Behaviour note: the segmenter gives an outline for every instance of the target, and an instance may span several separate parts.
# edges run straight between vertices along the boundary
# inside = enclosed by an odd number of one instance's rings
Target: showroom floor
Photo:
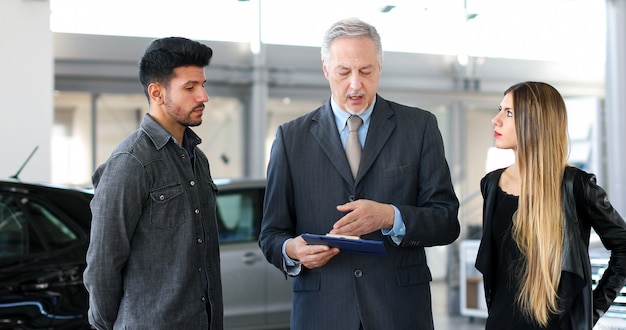
[[[434,325],[435,330],[484,330],[485,324],[485,319],[481,317],[476,317],[472,318],[460,315],[450,315],[447,300],[448,295],[447,290],[447,285],[444,280],[436,280],[431,283]],[[609,318],[603,317],[594,328],[594,330],[626,330],[626,323],[623,319]]]
[[[448,301],[447,285],[444,280],[436,280],[431,283],[434,325],[435,330],[484,330],[485,324],[485,319],[477,317],[472,318],[460,315],[450,315],[448,305]]]

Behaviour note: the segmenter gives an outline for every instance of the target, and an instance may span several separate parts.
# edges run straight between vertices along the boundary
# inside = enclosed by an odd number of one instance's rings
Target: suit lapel
[[[330,104],[330,98],[325,104],[315,115],[312,119],[315,123],[311,127],[311,133],[317,141],[324,152],[340,174],[348,183],[353,184],[354,180],[352,176],[348,162],[339,135],[332,110]]]
[[[394,114],[394,112],[383,98],[377,96],[377,100],[372,114],[360,165],[356,180],[358,182],[366,174],[373,164],[390,137],[396,126],[395,122],[390,119]]]
[[[321,109],[315,115],[312,120],[317,123],[311,126],[311,132],[331,162],[346,181],[351,184],[355,182],[352,176],[343,147],[340,141],[339,135],[332,110],[330,106],[330,98]],[[396,126],[394,122],[390,120],[394,112],[383,98],[377,96],[377,100],[372,115],[358,173],[357,172],[356,183],[366,174],[373,164],[390,137]]]

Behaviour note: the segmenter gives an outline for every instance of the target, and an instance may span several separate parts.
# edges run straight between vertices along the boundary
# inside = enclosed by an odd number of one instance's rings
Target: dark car
[[[89,205],[92,195],[91,190],[6,181],[0,181],[0,329],[90,329],[87,320],[88,294],[83,285],[82,278],[89,238],[89,230],[91,215]],[[291,305],[290,281],[265,260],[258,246],[257,238],[259,233],[265,184],[263,180],[216,180],[219,190],[217,202],[224,296],[225,329],[269,329],[288,328]]]

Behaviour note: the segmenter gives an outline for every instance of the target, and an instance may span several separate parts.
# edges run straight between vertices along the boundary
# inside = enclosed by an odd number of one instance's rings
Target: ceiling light
[[[383,13],[387,13],[389,12],[397,6],[394,5],[387,5],[381,9],[382,14]]]

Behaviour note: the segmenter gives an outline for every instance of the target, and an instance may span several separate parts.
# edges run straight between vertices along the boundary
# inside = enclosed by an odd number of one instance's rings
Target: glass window
[[[48,249],[57,249],[65,247],[78,239],[76,232],[69,227],[55,214],[41,204],[26,197],[19,197],[12,195],[0,195],[0,257],[6,257],[45,252]]]
[[[141,93],[131,94],[97,93],[97,97],[87,92],[74,92],[64,91],[55,96],[54,115],[55,124],[53,128],[51,145],[53,154],[51,166],[52,182],[82,186],[90,186],[92,171],[95,165],[105,161],[120,141],[137,129],[148,110],[145,94]],[[207,137],[199,147],[208,157],[212,172],[219,173],[223,177],[235,178],[244,176],[244,163],[244,105],[239,98],[214,95],[210,93],[210,102],[206,103],[207,108],[203,116],[203,124],[193,128],[195,133],[203,137]],[[92,141],[98,148],[93,148]],[[96,127],[92,127],[94,119]]]
[[[45,238],[51,249],[61,248],[67,246],[78,238],[76,233],[71,229],[62,221],[49,210],[40,204],[34,201],[28,202],[28,200],[24,198],[25,205],[32,220],[32,226],[35,226],[39,233]]]
[[[4,195],[0,195],[0,257],[12,256],[26,254],[28,250],[28,234],[27,223],[23,212],[17,203],[15,199],[10,196]]]
[[[247,242],[256,241],[259,227],[261,214],[260,209],[261,203],[259,191],[253,190],[241,190],[243,191],[225,192],[220,192],[217,197],[217,218],[220,242],[224,243]]]

